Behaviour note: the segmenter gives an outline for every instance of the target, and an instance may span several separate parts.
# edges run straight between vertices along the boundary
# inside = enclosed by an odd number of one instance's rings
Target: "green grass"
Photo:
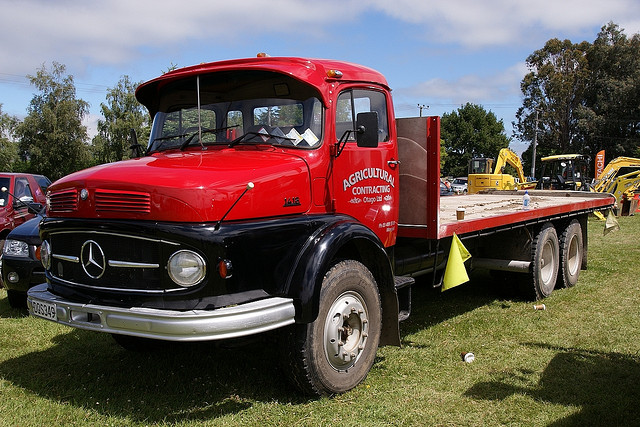
[[[331,398],[307,399],[289,386],[278,368],[278,343],[271,335],[238,345],[199,344],[176,346],[160,354],[140,354],[124,351],[108,335],[75,330],[30,317],[9,307],[5,291],[0,289],[0,426],[85,425],[107,426],[140,425],[437,425],[630,425],[640,423],[640,242],[640,216],[619,218],[622,230],[602,237],[603,223],[589,220],[589,265],[574,288],[557,290],[545,301],[546,311],[534,311],[533,305],[496,288],[487,275],[474,275],[474,281],[440,294],[421,282],[415,291],[412,317],[401,325],[403,348],[387,347],[379,349],[376,362],[364,383],[351,392]],[[472,351],[477,359],[469,365],[461,361],[460,352]]]

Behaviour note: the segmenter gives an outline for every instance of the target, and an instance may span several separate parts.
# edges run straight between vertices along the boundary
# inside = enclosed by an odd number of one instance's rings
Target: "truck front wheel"
[[[541,299],[549,296],[555,287],[559,268],[559,244],[557,234],[555,229],[551,223],[547,223],[542,228],[534,240],[532,246],[532,276],[534,295],[535,299]]]
[[[573,220],[564,230],[560,238],[560,259],[561,267],[558,279],[558,284],[564,287],[573,287],[577,282],[582,265],[583,253],[583,242],[582,229],[578,221]]]
[[[352,260],[345,260],[334,265],[325,275],[320,294],[319,312],[315,321],[306,325],[295,325],[287,331],[285,337],[288,341],[288,351],[285,368],[288,374],[295,384],[306,393],[317,395],[328,395],[345,392],[355,387],[365,379],[374,361],[379,342],[381,329],[381,309],[380,298],[375,279],[367,268],[359,262]]]

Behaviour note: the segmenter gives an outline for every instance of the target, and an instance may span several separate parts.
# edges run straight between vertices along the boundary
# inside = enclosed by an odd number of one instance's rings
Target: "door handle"
[[[387,163],[389,167],[394,168],[399,165],[400,165],[401,162],[398,160],[389,160]]]

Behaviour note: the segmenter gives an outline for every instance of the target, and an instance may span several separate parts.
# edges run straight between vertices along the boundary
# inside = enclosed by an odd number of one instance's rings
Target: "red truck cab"
[[[343,297],[346,318],[329,345],[336,346],[347,329],[360,331],[348,352],[331,354],[331,371],[342,372],[365,360],[357,384],[367,373],[379,342],[399,344],[396,289],[387,249],[395,243],[398,217],[398,159],[393,110],[389,87],[382,74],[363,66],[328,60],[262,57],[203,64],[172,71],[139,86],[136,98],[147,107],[154,122],[145,157],[94,167],[60,179],[49,188],[49,215],[42,225],[42,256],[48,284],[30,289],[28,305],[32,313],[70,326],[113,333],[119,343],[139,339],[190,340],[219,339],[251,334],[294,324],[305,330],[319,316],[322,284],[339,261],[360,254],[366,261],[346,266],[378,284],[368,288],[367,301],[355,294]],[[328,392],[313,385],[313,392]]]

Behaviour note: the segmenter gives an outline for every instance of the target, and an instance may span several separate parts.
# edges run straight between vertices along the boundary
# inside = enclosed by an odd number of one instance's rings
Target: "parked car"
[[[0,174],[0,269],[2,266],[3,258],[2,254],[5,241],[12,230],[31,219],[42,210],[46,202],[45,193],[51,182],[46,176],[21,173],[6,173],[4,172]],[[3,280],[0,279],[0,287],[3,287]]]
[[[454,179],[451,186],[454,193],[459,194],[466,194],[468,190],[468,181],[467,177],[459,177]]]
[[[445,196],[453,194],[451,188],[450,184],[446,181],[442,179],[440,181],[440,194],[441,196]]]
[[[0,173],[0,249],[10,231],[19,225],[34,217],[36,212],[42,208],[46,202],[45,195],[46,190],[51,181],[46,176],[21,173]]]
[[[26,293],[28,289],[38,284],[45,282],[44,268],[40,260],[40,250],[41,240],[39,234],[39,225],[44,216],[40,214],[17,227],[8,234],[2,252],[2,261],[0,265],[2,280],[7,290],[8,300],[11,307],[16,308],[26,309]]]

